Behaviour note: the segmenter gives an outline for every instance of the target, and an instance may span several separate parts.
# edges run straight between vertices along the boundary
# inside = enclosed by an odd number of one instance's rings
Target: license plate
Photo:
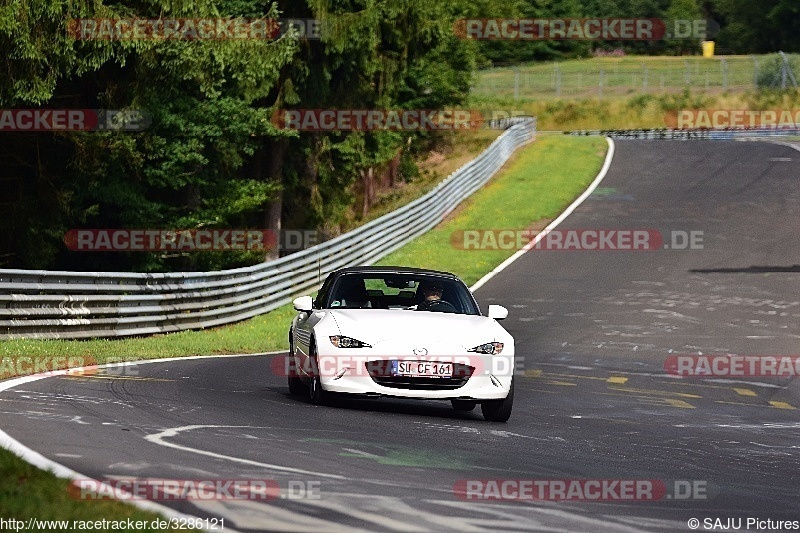
[[[391,363],[391,375],[398,376],[423,377],[432,377],[451,378],[453,374],[453,363],[448,363],[429,361],[401,361],[393,360]]]

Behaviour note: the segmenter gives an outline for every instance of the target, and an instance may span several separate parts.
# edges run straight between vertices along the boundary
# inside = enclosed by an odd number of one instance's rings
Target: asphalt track
[[[268,356],[192,360],[128,367],[125,372],[49,378],[17,386],[0,394],[0,429],[48,458],[91,478],[266,479],[277,481],[282,495],[271,500],[169,501],[165,505],[198,516],[224,518],[226,531],[689,531],[689,518],[720,520],[717,532],[731,519],[778,520],[800,520],[800,394],[796,380],[786,378],[680,379],[666,375],[663,361],[675,354],[797,354],[800,343],[800,249],[797,245],[800,210],[800,153],[786,146],[750,142],[620,141],[609,174],[594,193],[559,228],[564,229],[656,228],[671,246],[671,231],[703,231],[702,249],[660,249],[652,251],[530,251],[477,291],[480,304],[501,303],[511,311],[504,324],[516,338],[519,368],[514,411],[508,424],[486,424],[478,412],[456,413],[447,403],[388,400],[341,401],[336,407],[319,407],[288,395],[284,378],[273,374]],[[465,481],[486,479],[587,480],[659,480],[671,493],[658,501],[464,501],[453,490]],[[687,481],[704,490],[684,500],[674,481]]]

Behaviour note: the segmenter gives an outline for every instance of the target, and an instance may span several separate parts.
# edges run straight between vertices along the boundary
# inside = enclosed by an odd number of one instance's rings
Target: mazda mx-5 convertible
[[[325,403],[333,392],[365,396],[449,400],[455,410],[472,411],[479,403],[485,420],[504,422],[509,419],[513,403],[514,339],[498,322],[508,315],[507,309],[498,305],[488,305],[488,316],[483,316],[471,292],[459,278],[449,273],[401,267],[351,267],[338,270],[329,275],[315,298],[303,295],[292,303],[298,312],[292,323],[289,335],[288,383],[291,394],[309,394],[313,403]]]

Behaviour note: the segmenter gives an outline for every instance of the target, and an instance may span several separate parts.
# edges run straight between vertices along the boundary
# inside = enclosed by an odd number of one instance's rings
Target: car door
[[[295,361],[297,365],[300,375],[309,375],[311,366],[308,357],[310,350],[310,345],[314,327],[321,319],[318,315],[324,314],[317,311],[312,311],[311,313],[303,312],[299,313],[295,319],[293,327],[293,345]]]
[[[314,328],[324,317],[326,313],[318,308],[325,299],[325,295],[331,284],[331,280],[326,280],[322,287],[318,296],[314,302],[314,308],[310,313],[306,312],[301,312],[295,317],[292,327],[292,334],[293,354],[300,376],[306,376],[310,375],[311,367],[308,357],[310,350],[311,339],[313,338]]]

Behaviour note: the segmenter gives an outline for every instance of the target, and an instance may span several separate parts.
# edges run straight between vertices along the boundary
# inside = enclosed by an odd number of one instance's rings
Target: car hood
[[[509,335],[496,321],[482,316],[407,310],[342,309],[329,312],[337,323],[340,334],[358,339],[373,345],[386,342],[401,343],[451,343],[459,345],[466,349],[491,341],[509,342]]]

